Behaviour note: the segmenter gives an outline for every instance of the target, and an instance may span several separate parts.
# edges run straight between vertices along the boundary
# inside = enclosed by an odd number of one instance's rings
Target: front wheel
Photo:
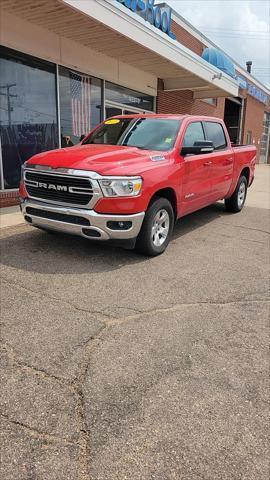
[[[173,230],[174,220],[174,212],[171,203],[165,198],[157,198],[149,207],[146,213],[142,227],[136,242],[136,250],[144,254],[151,256],[155,256],[164,252],[169,242]]]
[[[241,176],[239,179],[235,190],[231,197],[227,199],[225,199],[225,207],[227,211],[231,212],[236,213],[241,211],[244,205],[246,199],[247,191],[247,180],[245,176]]]

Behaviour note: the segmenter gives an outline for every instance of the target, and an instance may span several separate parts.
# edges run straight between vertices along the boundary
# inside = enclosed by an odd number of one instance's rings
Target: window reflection
[[[4,188],[17,188],[19,183],[21,165],[28,159],[35,154],[58,147],[56,100],[55,65],[6,49],[2,47],[0,51],[0,130],[2,149]]]
[[[144,110],[152,111],[154,108],[154,97],[120,86],[106,81],[106,100],[108,101],[120,103],[131,107],[135,107]]]
[[[79,142],[82,135],[88,134],[90,130],[100,123],[102,119],[102,111],[101,106],[102,102],[101,87],[101,80],[76,72],[64,67],[59,67],[59,82],[60,104],[61,141],[62,148]],[[67,137],[69,140],[68,145],[66,141]]]
[[[35,154],[54,149],[59,147],[59,140],[56,89],[56,65],[16,51],[0,46],[0,132],[4,183],[0,188],[10,189],[19,187],[21,165]],[[103,100],[101,80],[59,65],[60,138],[62,147],[68,147],[76,144],[103,120]],[[118,109],[108,105],[106,109],[106,117],[122,112],[124,105],[130,105],[130,109],[124,110],[126,114],[132,113],[132,106],[147,110],[153,110],[153,97],[111,83],[106,81],[106,95],[108,99],[124,104],[122,108]]]

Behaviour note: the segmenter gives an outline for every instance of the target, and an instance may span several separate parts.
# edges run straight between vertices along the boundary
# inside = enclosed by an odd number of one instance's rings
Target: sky
[[[166,3],[170,5],[176,11],[244,67],[247,60],[252,60],[252,74],[264,84],[270,88],[270,0],[167,0]]]

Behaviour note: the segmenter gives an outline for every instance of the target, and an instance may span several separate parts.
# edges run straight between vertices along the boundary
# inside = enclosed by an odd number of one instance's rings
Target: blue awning
[[[202,58],[230,76],[234,78],[236,77],[235,68],[233,62],[221,51],[215,48],[211,47],[207,48],[205,48],[202,54]]]

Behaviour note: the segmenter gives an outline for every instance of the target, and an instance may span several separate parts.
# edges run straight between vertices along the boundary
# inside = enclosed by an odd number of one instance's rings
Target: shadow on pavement
[[[192,231],[205,225],[217,219],[231,214],[225,211],[223,202],[219,202],[212,205],[203,209],[197,211],[182,218],[176,223],[173,234],[173,240],[176,240],[181,237],[192,232]]]
[[[130,250],[126,250],[101,243],[95,243],[79,237],[55,233],[48,233],[32,228],[28,231],[21,233],[15,233],[11,236],[5,237],[0,241],[1,257],[1,263],[9,267],[33,272],[51,274],[57,273],[66,275],[73,274],[97,273],[116,270],[126,265],[135,264],[153,260],[138,254],[134,251]],[[211,206],[184,217],[176,224],[173,236],[174,241],[200,227],[213,221],[222,216],[226,215],[223,204],[215,204]]]

